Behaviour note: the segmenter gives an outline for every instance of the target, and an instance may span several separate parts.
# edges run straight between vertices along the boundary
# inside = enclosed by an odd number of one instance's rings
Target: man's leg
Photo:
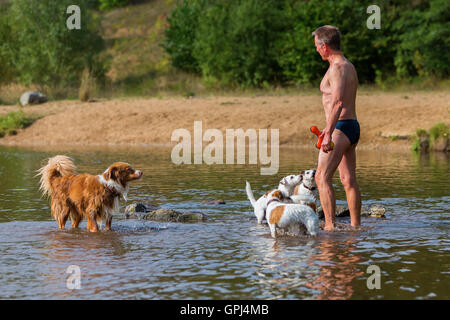
[[[344,187],[346,193],[347,201],[349,207],[351,219],[351,226],[356,227],[360,226],[361,204],[361,196],[359,188],[356,177],[356,145],[349,148],[344,154],[341,162],[338,167],[340,175],[340,179]]]
[[[321,205],[324,212],[325,220],[325,230],[330,231],[334,230],[335,220],[335,216],[336,200],[334,190],[332,184],[332,179],[334,174],[340,163],[344,153],[350,146],[350,142],[346,136],[339,130],[334,130],[332,137],[332,139],[335,145],[333,151],[325,153],[320,149],[317,170],[315,176],[316,183],[318,187]]]

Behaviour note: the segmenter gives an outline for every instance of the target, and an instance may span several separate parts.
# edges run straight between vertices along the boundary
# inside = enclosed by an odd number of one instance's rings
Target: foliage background
[[[355,66],[361,83],[388,89],[400,83],[416,83],[421,84],[448,81],[450,70],[450,3],[446,0],[381,0],[376,3],[381,9],[381,30],[369,30],[365,24],[369,15],[366,11],[373,1],[340,0],[177,0],[0,0],[0,102],[17,101],[18,93],[7,99],[3,98],[4,89],[12,85],[43,90],[52,98],[76,97],[79,86],[90,87],[93,80],[101,90],[94,94],[99,96],[156,95],[169,91],[188,96],[203,90],[294,88],[316,86],[328,66],[316,52],[311,32],[321,25],[330,24],[338,26],[342,34],[342,51]],[[82,30],[67,30],[67,7],[72,4],[80,5]]]
[[[91,74],[100,80],[104,79],[105,67],[98,55],[104,50],[104,41],[99,32],[98,21],[89,9],[92,4],[92,0],[78,0],[77,4],[83,13],[80,30],[69,30],[66,25],[66,21],[70,15],[66,9],[74,2],[70,0],[53,1],[49,0],[14,0],[7,9],[2,8],[3,13],[0,26],[2,40],[0,44],[0,61],[5,63],[3,70],[4,75],[0,81],[14,81],[26,85],[33,84],[41,86],[47,86],[53,89],[79,85],[82,71],[87,68]]]
[[[180,2],[169,19],[170,25],[166,32],[165,48],[170,55],[173,63],[177,68],[200,73],[205,79],[213,79],[222,83],[237,85],[253,85],[260,86],[265,83],[295,84],[316,83],[327,66],[316,53],[311,34],[318,26],[329,24],[339,27],[342,35],[342,49],[347,58],[355,65],[362,83],[380,82],[387,78],[405,79],[416,76],[446,78],[449,74],[449,42],[450,4],[447,0],[400,1],[381,1],[377,3],[381,9],[381,29],[369,30],[365,24],[369,15],[365,10],[374,1],[334,0],[286,0],[282,1],[234,0],[192,0]]]

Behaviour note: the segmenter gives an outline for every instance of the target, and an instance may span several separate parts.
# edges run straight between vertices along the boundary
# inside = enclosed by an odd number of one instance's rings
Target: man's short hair
[[[313,36],[317,36],[317,39],[319,42],[327,44],[331,49],[340,51],[340,32],[338,28],[330,25],[325,25],[318,28],[313,32],[312,33]]]

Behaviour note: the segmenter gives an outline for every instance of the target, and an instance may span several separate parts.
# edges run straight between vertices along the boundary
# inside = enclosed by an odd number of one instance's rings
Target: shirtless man
[[[360,134],[360,130],[355,111],[355,103],[358,81],[356,70],[352,64],[345,58],[340,50],[340,33],[338,28],[326,25],[318,28],[313,33],[316,49],[323,59],[329,61],[329,67],[320,85],[320,89],[323,93],[322,102],[325,110],[326,126],[322,132],[323,140],[319,154],[317,171],[315,177],[325,218],[325,230],[333,232],[335,225],[335,217],[336,199],[332,183],[332,178],[336,170],[339,169],[340,178],[345,190],[351,217],[351,226],[356,227],[360,226],[361,198],[359,187],[356,178],[356,147]],[[333,141],[334,147],[330,142]]]

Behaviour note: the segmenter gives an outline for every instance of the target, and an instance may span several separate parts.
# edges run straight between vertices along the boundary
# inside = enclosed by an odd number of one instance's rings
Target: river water
[[[308,237],[271,239],[267,225],[257,225],[245,193],[245,179],[250,180],[256,197],[277,185],[281,177],[316,167],[317,150],[280,148],[280,169],[275,176],[261,176],[259,165],[176,165],[171,162],[169,148],[109,148],[40,150],[0,147],[0,299],[295,299],[450,299],[450,237],[450,158],[442,154],[419,156],[406,152],[358,151],[358,177],[364,205],[379,204],[386,208],[386,219],[363,217],[361,230],[329,233],[321,231],[316,238]],[[114,217],[111,232],[87,233],[85,220],[78,229],[58,230],[56,222],[51,218],[48,200],[40,197],[36,171],[48,158],[57,154],[66,154],[74,159],[79,171],[99,175],[114,161],[124,161],[145,172],[143,179],[131,185],[128,203],[121,200],[121,209],[135,201],[145,201],[173,209],[202,211],[208,215],[208,221],[200,223],[162,223]],[[69,266],[76,266],[80,272],[80,289],[69,289],[73,279]],[[336,174],[334,181],[338,204],[345,204],[345,194]],[[377,283],[368,268],[373,265],[381,271],[379,290],[369,285]],[[202,200],[225,199],[225,205],[207,205]],[[349,218],[339,218],[338,223],[349,224]]]

